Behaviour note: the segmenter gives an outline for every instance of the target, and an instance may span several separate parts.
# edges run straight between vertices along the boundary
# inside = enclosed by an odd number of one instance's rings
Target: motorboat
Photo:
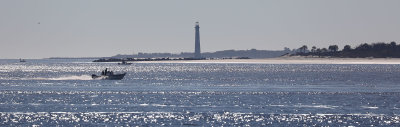
[[[92,74],[92,79],[96,79],[107,80],[122,80],[126,74],[127,73],[114,74],[113,71],[108,71],[107,68],[103,71],[102,71],[101,75]]]

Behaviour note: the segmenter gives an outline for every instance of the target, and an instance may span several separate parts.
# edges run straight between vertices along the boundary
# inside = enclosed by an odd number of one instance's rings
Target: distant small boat
[[[92,74],[92,78],[94,79],[109,80],[122,80],[126,74],[127,73],[115,74],[111,71],[108,71],[107,68],[103,71],[102,71],[101,75]]]
[[[120,62],[122,63],[118,63],[118,65],[131,65],[133,63],[129,63],[125,61]]]
[[[27,62],[25,60],[20,58],[19,61],[22,62]]]

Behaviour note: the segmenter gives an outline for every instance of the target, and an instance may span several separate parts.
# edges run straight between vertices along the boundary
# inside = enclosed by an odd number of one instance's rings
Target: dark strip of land
[[[219,58],[111,58],[105,59],[107,58],[104,58],[96,60],[92,61],[94,62],[115,62],[130,61],[134,61],[132,62],[137,61],[170,61],[187,60],[210,60],[221,59]],[[220,58],[223,59],[251,59],[248,57],[238,57],[236,58]]]
[[[381,42],[377,42],[379,43],[366,44],[368,43],[361,44],[353,49],[350,45],[345,45],[343,49],[340,52],[337,45],[331,45],[327,48],[316,48],[314,45],[311,49],[311,51],[309,51],[307,46],[305,45],[299,48],[297,53],[295,54],[291,54],[291,56],[297,55],[300,56],[310,56],[327,57],[348,58],[400,58],[400,45],[397,45],[396,42],[387,43]]]

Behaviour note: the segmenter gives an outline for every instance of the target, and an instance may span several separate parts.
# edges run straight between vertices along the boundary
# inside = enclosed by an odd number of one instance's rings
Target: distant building
[[[203,57],[201,57],[200,44],[200,36],[199,27],[200,29],[199,24],[199,22],[196,22],[195,29],[195,49],[194,58],[199,59]]]

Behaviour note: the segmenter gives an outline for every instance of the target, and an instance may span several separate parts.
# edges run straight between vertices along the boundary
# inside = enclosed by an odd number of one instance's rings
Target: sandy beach
[[[280,57],[278,58],[254,59],[226,59],[204,60],[187,60],[165,61],[142,61],[136,63],[237,63],[258,64],[400,64],[400,58],[322,58],[300,57]]]

